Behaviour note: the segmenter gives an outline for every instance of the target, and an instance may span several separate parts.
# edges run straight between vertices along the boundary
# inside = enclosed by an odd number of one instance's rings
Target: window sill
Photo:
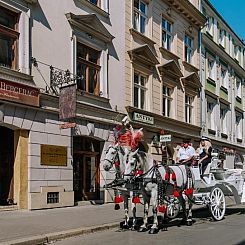
[[[228,135],[224,133],[221,133],[221,137],[225,139],[228,139]]]
[[[241,138],[237,138],[237,142],[240,143],[242,143],[242,139]]]
[[[3,67],[5,66],[0,66],[0,78],[9,81],[11,81],[16,83],[20,83],[26,85],[35,86],[32,76],[15,70],[9,68]]]
[[[242,102],[241,98],[238,96],[236,96],[236,101],[241,104]]]
[[[213,36],[214,35],[210,34],[207,30],[205,34],[210,38],[213,40]]]
[[[225,47],[221,44],[219,44],[220,47],[224,50],[225,50]]]
[[[86,6],[89,7],[89,8],[97,13],[98,13],[102,16],[107,17],[105,18],[109,18],[109,13],[105,11],[98,6],[92,3],[87,0],[77,0],[79,1]]]
[[[153,47],[155,43],[156,44],[153,40],[143,34],[132,28],[129,29],[131,35],[134,37],[138,38],[142,40],[146,43],[152,45]]]
[[[207,82],[215,87],[216,87],[216,83],[215,80],[211,79],[213,78],[208,77],[207,80]]]
[[[171,58],[169,59],[173,59],[177,61],[181,58],[179,57],[167,49],[163,48],[165,47],[160,47],[159,49],[162,54],[163,58],[167,59]]]
[[[109,101],[109,99],[104,97],[98,96],[100,95],[95,95],[81,90],[77,90],[77,95],[79,95],[86,98],[96,100],[104,103],[108,103]]]
[[[197,72],[195,73],[199,72],[199,69],[193,65],[189,63],[186,61],[182,61],[182,63],[186,70],[187,69],[188,69],[192,71],[193,72]]]
[[[214,135],[216,135],[216,131],[212,129],[208,129],[208,133]]]
[[[221,90],[225,93],[228,94],[228,89],[223,86],[221,86],[220,89]]]

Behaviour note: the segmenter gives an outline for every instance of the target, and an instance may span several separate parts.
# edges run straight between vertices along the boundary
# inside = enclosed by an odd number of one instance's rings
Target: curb
[[[35,236],[24,238],[22,238],[10,241],[2,242],[1,245],[40,245],[55,241],[60,240],[71,237],[76,236],[94,233],[97,232],[112,229],[118,227],[119,227],[119,222],[114,222],[116,223],[112,223],[95,226],[87,227],[83,227],[75,229],[70,229],[70,230],[52,233],[45,234],[43,235]]]

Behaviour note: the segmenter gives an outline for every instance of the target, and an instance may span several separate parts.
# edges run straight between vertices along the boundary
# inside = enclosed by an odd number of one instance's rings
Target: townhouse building
[[[119,118],[124,99],[124,75],[121,61],[124,54],[120,47],[124,45],[124,34],[120,32],[120,23],[114,20],[124,15],[120,11],[121,1],[111,1],[109,7],[109,0],[74,0],[70,1],[62,0],[53,1],[41,0],[0,0],[0,44],[1,48],[0,57],[0,145],[0,198],[3,205],[14,203],[21,209],[34,209],[73,206],[75,202],[90,200],[104,201],[104,190],[102,186],[104,178],[100,171],[101,154],[107,146],[109,142],[113,141],[112,130]],[[117,23],[114,28],[111,23]],[[118,9],[117,13],[112,9]],[[113,38],[118,34],[118,38]]]
[[[163,155],[161,143],[159,145],[159,135],[163,134],[167,135],[171,135],[171,142],[167,142],[174,148],[167,153],[171,158],[175,159],[176,148],[181,144],[183,139],[189,138],[192,142],[196,146],[201,134],[201,120],[200,116],[201,106],[200,99],[201,83],[199,78],[200,58],[200,41],[199,32],[206,22],[206,18],[199,10],[199,1],[186,1],[158,0],[154,1],[140,0],[125,1],[125,103],[126,112],[136,128],[144,127],[144,141],[141,147],[147,152],[153,153],[155,158],[161,160]]]
[[[202,92],[201,96],[202,100],[202,125],[203,133],[212,139],[213,147],[217,149],[225,151],[227,156],[226,162],[226,166],[231,168],[238,167],[243,168],[244,146],[244,85],[245,71],[244,67],[245,55],[245,48],[244,41],[240,39],[223,18],[211,4],[209,1],[203,0],[201,3],[201,10],[207,19],[207,23],[202,32],[202,36],[201,69],[200,73],[202,82]]]

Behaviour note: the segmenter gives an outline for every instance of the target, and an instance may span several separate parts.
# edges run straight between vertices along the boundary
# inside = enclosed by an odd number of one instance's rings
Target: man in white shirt
[[[189,166],[192,164],[192,160],[194,155],[195,155],[195,150],[189,143],[190,141],[186,139],[182,141],[184,142],[183,143],[177,154],[176,161],[176,163],[181,164],[183,164]]]

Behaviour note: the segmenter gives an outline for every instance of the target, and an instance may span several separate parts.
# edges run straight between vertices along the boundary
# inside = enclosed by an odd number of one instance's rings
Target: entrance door
[[[13,178],[14,156],[14,131],[5,127],[0,127],[0,205],[5,205],[11,203],[13,200]]]
[[[74,183],[75,201],[90,200],[98,200],[99,198],[100,175],[99,162],[100,154],[99,156],[100,142],[90,138],[86,137],[74,137],[73,161]]]
[[[74,157],[74,183],[75,199],[76,201],[87,200],[95,200],[99,198],[99,170],[98,155],[79,154],[75,154]]]

